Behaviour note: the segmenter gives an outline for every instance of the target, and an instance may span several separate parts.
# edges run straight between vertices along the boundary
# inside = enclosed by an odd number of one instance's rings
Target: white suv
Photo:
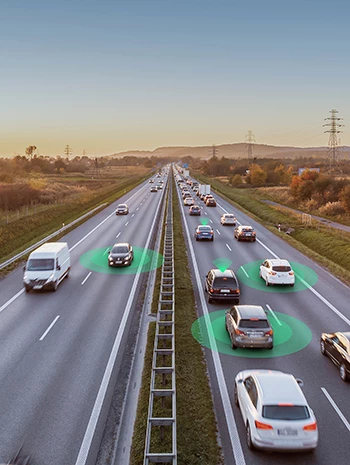
[[[316,419],[299,385],[302,385],[302,381],[297,379],[292,375],[278,371],[253,369],[239,372],[235,378],[234,397],[236,405],[240,408],[246,430],[247,446],[252,449],[257,448],[269,450],[306,450],[311,451],[316,448],[318,441],[318,432]]]
[[[295,282],[295,277],[294,273],[290,264],[287,260],[283,259],[266,259],[260,266],[260,277],[265,280],[266,286],[278,284],[294,286]]]

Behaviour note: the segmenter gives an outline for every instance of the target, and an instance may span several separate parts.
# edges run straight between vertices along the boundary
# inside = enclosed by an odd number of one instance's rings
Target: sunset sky
[[[257,143],[280,145],[311,146],[327,145],[328,137],[322,126],[331,109],[336,108],[345,125],[340,136],[342,145],[350,145],[350,35],[350,0],[254,0],[248,1],[214,0],[2,0],[0,4],[0,156],[12,156],[17,153],[23,154],[27,145],[36,145],[41,155],[63,155],[65,145],[70,144],[74,155],[82,155],[84,148],[88,156],[131,150],[152,150],[160,146],[194,146],[243,142],[249,129],[253,131]]]

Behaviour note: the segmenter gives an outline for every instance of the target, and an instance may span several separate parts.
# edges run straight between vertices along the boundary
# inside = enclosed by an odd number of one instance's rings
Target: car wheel
[[[267,276],[265,279],[266,286],[269,286],[270,283],[269,282]]]
[[[197,240],[195,241],[198,241],[198,237],[194,238]]]
[[[237,386],[235,383],[234,392],[234,402],[237,407],[240,408],[239,403],[237,390]]]
[[[273,343],[269,348],[268,346],[268,350],[272,350],[273,348]]]
[[[236,351],[237,347],[232,339],[231,340],[231,347],[234,351],[235,349]]]
[[[215,237],[211,238],[211,241],[215,240],[214,239],[214,238]]]
[[[341,364],[339,368],[340,376],[343,381],[347,381],[348,377],[347,376],[346,369],[344,364]]]
[[[53,284],[53,291],[56,292],[58,287],[58,283],[56,280]]]
[[[259,277],[263,279],[263,277],[260,269],[259,273]]]
[[[25,286],[25,291],[28,292],[30,291],[30,287],[26,285]]]
[[[212,297],[209,295],[208,298],[208,303],[212,303],[213,301]]]
[[[293,287],[294,287],[294,283],[291,283],[290,286]]]
[[[247,423],[246,430],[246,434],[247,444],[249,449],[253,450],[255,449],[254,445],[252,441],[250,428],[249,423]]]
[[[320,345],[320,349],[322,354],[325,355],[326,355],[326,353],[325,344],[323,340],[321,340]]]

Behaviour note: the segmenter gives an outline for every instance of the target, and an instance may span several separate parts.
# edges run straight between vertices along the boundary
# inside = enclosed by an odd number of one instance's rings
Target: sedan
[[[116,211],[116,215],[127,215],[129,213],[129,209],[127,204],[119,204],[117,207]]]
[[[229,225],[236,226],[236,222],[237,222],[236,218],[233,214],[229,213],[226,213],[222,215],[220,221],[222,226],[223,225]]]
[[[210,225],[200,225],[195,229],[194,236],[196,240],[196,241],[201,240],[208,240],[213,241],[214,239],[214,232]]]
[[[310,407],[301,389],[302,381],[297,379],[293,375],[273,370],[252,369],[239,372],[235,378],[234,395],[235,404],[240,408],[246,432],[247,445],[250,449],[312,451],[318,446],[318,431],[316,419],[313,411]]]
[[[189,215],[196,215],[200,216],[201,214],[201,208],[197,205],[192,205],[189,209]]]
[[[184,205],[186,206],[190,206],[194,205],[194,201],[192,197],[185,197],[184,201]]]
[[[278,284],[283,285],[287,285],[294,286],[295,282],[295,277],[294,273],[290,264],[287,260],[283,259],[267,259],[260,265],[260,269],[259,273],[260,277],[265,280],[266,286]]]
[[[334,333],[322,333],[320,343],[321,353],[328,356],[334,364],[338,366],[341,379],[344,381],[350,380],[350,332],[336,332]]]
[[[207,202],[205,202],[208,207],[216,207],[216,200],[212,197],[209,198],[205,201]]]
[[[158,192],[158,190],[156,186],[152,186],[150,189],[150,192]]]
[[[116,243],[109,252],[108,259],[108,266],[130,266],[132,262],[134,257],[133,250],[132,246],[128,243]]]
[[[256,241],[256,232],[255,232],[253,227],[251,226],[242,226],[242,225],[235,228],[234,233],[234,239],[235,237],[238,241],[245,240],[252,241]]]

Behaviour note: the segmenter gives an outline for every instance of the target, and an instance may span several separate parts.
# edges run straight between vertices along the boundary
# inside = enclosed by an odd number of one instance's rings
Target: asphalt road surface
[[[24,454],[31,454],[34,465],[82,465],[95,463],[104,429],[110,403],[123,362],[123,355],[137,301],[151,262],[151,254],[144,255],[146,265],[142,272],[138,267],[144,249],[151,247],[164,189],[155,193],[150,192],[151,183],[145,182],[61,239],[69,243],[72,267],[69,277],[62,282],[56,292],[24,292],[22,281],[23,269],[18,269],[0,281],[0,409],[1,413],[0,432],[0,462],[7,462],[22,445]],[[133,266],[120,270],[109,270],[107,264],[108,249],[116,242],[130,242],[136,251]],[[124,216],[115,216],[116,204],[127,202],[131,213]]]
[[[180,196],[181,208],[184,218],[199,315],[211,315],[215,346],[203,338],[198,339],[205,345],[214,400],[226,465],[284,465],[288,464],[309,465],[327,465],[334,463],[345,465],[350,464],[350,384],[341,381],[337,367],[327,358],[321,355],[319,345],[320,334],[324,332],[349,331],[350,325],[349,288],[311,260],[240,211],[214,193],[218,207],[208,207],[195,195],[196,203],[203,207],[201,217],[190,216]],[[317,418],[319,433],[319,444],[314,454],[252,452],[246,445],[245,430],[241,415],[233,400],[234,379],[239,370],[261,368],[285,371],[304,381],[303,391]],[[229,267],[235,271],[240,281],[241,293],[240,303],[261,305],[267,310],[275,332],[275,348],[271,351],[231,350],[228,336],[224,329],[224,310],[233,306],[231,302],[209,304],[207,296],[204,292],[204,279],[210,268],[217,268],[228,259]],[[258,277],[259,265],[265,258],[287,258],[297,270],[296,284],[294,288],[265,287],[265,282]],[[257,233],[257,242],[238,242],[233,236],[233,226],[221,226],[220,217],[225,212],[234,213],[239,223],[253,226]],[[193,235],[195,227],[204,220],[214,228],[215,237],[213,242],[195,241]]]

